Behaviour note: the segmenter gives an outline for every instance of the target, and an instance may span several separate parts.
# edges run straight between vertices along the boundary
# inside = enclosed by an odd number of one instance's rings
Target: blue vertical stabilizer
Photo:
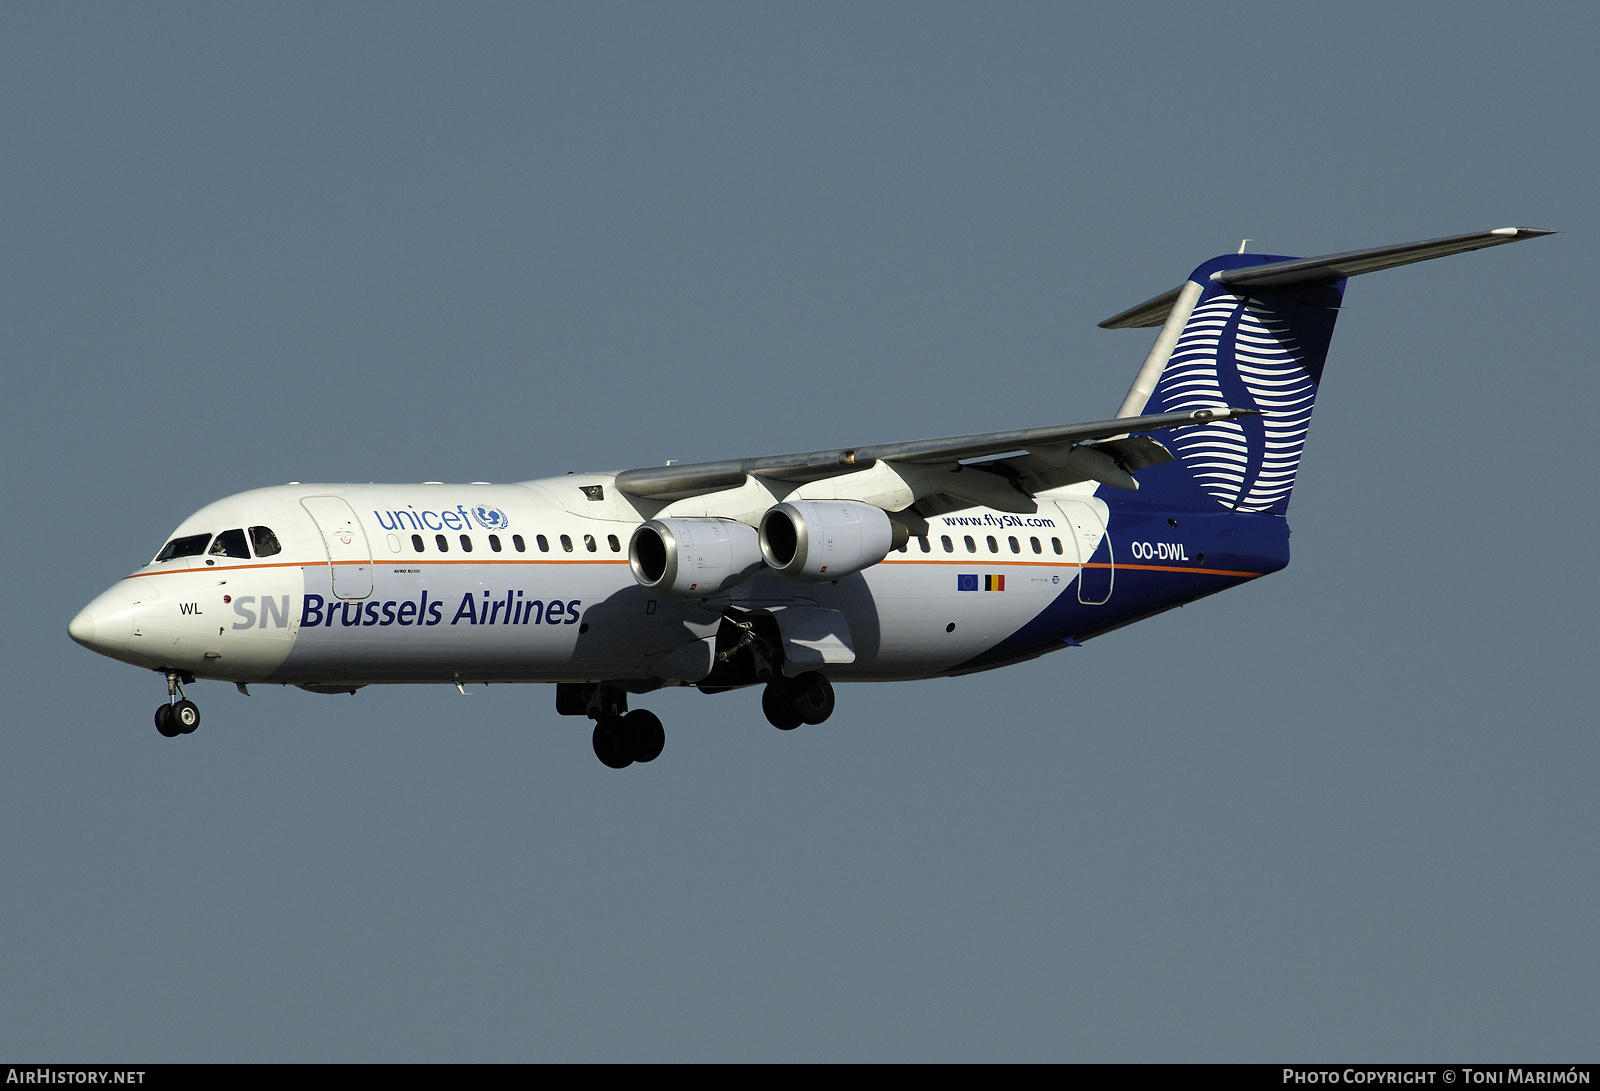
[[[1261,417],[1222,421],[1155,436],[1173,452],[1175,461],[1140,472],[1139,503],[1196,510],[1225,510],[1283,515],[1286,511],[1305,441],[1346,280],[1282,289],[1231,287],[1214,278],[1215,273],[1292,260],[1268,255],[1240,254],[1217,257],[1197,267],[1188,280],[1201,289],[1143,412],[1162,413],[1233,407],[1259,409]]]

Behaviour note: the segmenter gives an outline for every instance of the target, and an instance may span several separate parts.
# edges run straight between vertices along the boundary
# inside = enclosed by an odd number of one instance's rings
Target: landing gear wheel
[[[792,698],[792,687],[787,680],[775,681],[767,683],[762,696],[762,709],[770,723],[780,730],[789,731],[795,729],[804,722]]]
[[[200,712],[197,706],[192,702],[185,699],[170,705],[170,720],[180,733],[187,734],[194,732],[200,723]]]
[[[626,768],[634,762],[633,732],[627,728],[625,718],[608,717],[597,720],[593,733],[592,742],[595,754],[604,765],[614,769]]]
[[[157,707],[154,718],[158,732],[163,736],[169,738],[174,738],[181,734],[181,728],[173,722],[171,705],[163,703]]]
[[[631,736],[633,761],[643,763],[653,762],[662,752],[665,741],[664,729],[658,717],[648,710],[637,709],[624,716],[624,731]]]
[[[804,672],[793,680],[790,689],[790,701],[803,723],[810,725],[819,725],[828,719],[835,707],[835,697],[833,688],[827,678],[817,672]]]

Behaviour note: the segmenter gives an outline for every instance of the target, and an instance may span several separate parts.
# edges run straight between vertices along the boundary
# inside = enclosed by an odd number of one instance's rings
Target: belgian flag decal
[[[1005,574],[986,574],[981,576],[981,589],[985,591],[1005,591]],[[976,574],[958,574],[958,591],[980,591],[980,576]]]

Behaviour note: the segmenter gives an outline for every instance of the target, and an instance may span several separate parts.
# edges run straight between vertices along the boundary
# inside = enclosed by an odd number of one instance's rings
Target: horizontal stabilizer
[[[1327,283],[1352,276],[1554,233],[1547,229],[1519,228],[1501,228],[1488,231],[1394,246],[1374,248],[1321,257],[1298,259],[1223,271],[1214,278],[1228,286],[1244,286],[1277,289],[1297,288]]]
[[[1352,276],[1555,233],[1548,229],[1510,227],[1475,233],[1310,258],[1292,259],[1220,271],[1212,278],[1228,288],[1285,290],[1332,283]],[[1160,326],[1165,321],[1178,297],[1181,286],[1099,323],[1100,328],[1112,329]]]
[[[1111,329],[1140,328],[1161,326],[1171,311],[1182,289],[1181,285],[1099,323],[1100,328]]]

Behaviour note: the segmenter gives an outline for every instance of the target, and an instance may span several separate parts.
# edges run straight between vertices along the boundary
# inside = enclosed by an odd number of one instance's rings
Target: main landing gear
[[[621,683],[557,683],[556,687],[556,709],[559,715],[586,716],[594,721],[591,744],[598,759],[605,765],[616,770],[655,760],[663,751],[666,736],[660,720],[654,713],[641,709],[628,711],[626,690]],[[781,730],[792,731],[803,724],[818,725],[827,720],[835,709],[835,692],[829,680],[819,672],[807,671],[791,679],[769,672],[762,696],[762,709],[770,723]],[[742,683],[727,687],[701,688],[706,692],[719,692],[750,684]]]
[[[176,672],[167,672],[168,692],[168,702],[157,707],[154,719],[157,730],[163,737],[174,738],[181,734],[192,734],[200,724],[200,712],[196,704],[187,699],[182,687],[185,682],[191,683],[195,680],[192,675],[181,675]]]
[[[778,677],[767,684],[762,694],[762,710],[771,724],[781,730],[793,730],[802,724],[817,725],[827,720],[835,708],[835,696],[830,681],[818,672],[804,672],[792,679]]]

